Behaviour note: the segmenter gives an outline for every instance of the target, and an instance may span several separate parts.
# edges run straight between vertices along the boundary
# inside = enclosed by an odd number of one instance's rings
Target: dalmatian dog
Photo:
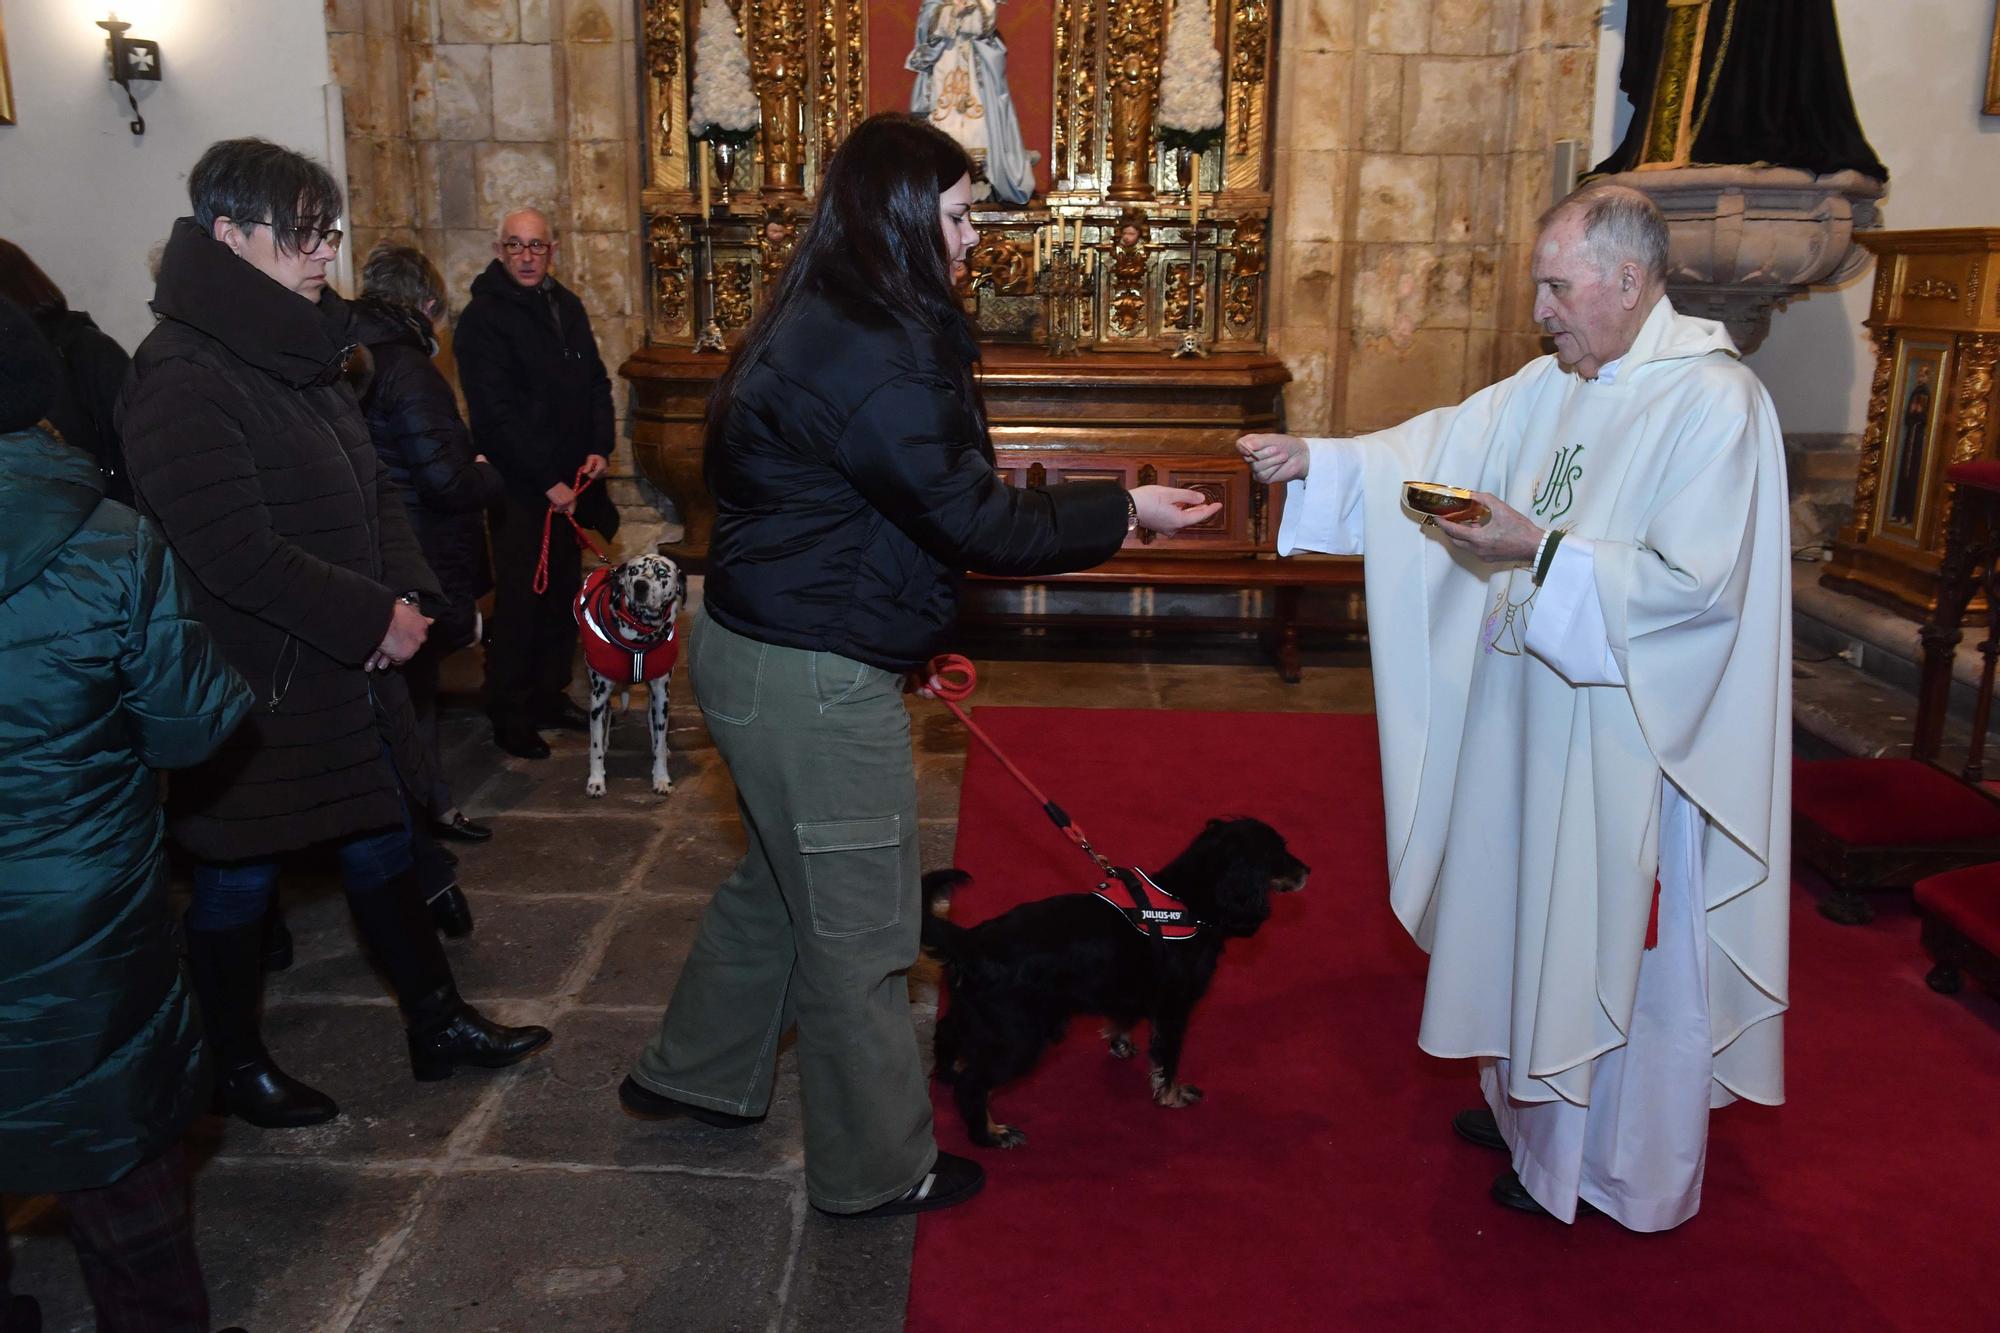
[[[587,575],[574,607],[589,675],[589,764],[585,790],[587,797],[602,798],[607,792],[604,765],[610,727],[611,697],[615,691],[624,690],[624,706],[629,708],[631,686],[644,682],[649,688],[648,720],[652,751],[652,790],[661,796],[670,793],[668,730],[669,681],[680,647],[676,623],[685,595],[685,578],[677,563],[663,554],[638,555],[615,567],[602,567]]]

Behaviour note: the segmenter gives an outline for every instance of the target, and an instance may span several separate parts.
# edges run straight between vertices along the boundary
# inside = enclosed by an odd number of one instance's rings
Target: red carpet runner
[[[2000,1005],[1973,991],[1952,999],[1928,992],[1913,918],[1891,908],[1871,927],[1845,930],[1819,919],[1802,893],[1795,916],[1787,1107],[1737,1105],[1715,1114],[1702,1213],[1676,1233],[1640,1237],[1596,1217],[1571,1227],[1502,1211],[1485,1193],[1505,1159],[1452,1138],[1449,1117],[1478,1098],[1470,1065],[1432,1060],[1415,1049],[1424,962],[1387,910],[1373,717],[980,708],[980,723],[1115,858],[1155,865],[1177,851],[1211,814],[1251,814],[1275,824],[1314,871],[1307,892],[1281,901],[1257,939],[1232,945],[1191,1030],[1182,1075],[1208,1092],[1202,1105],[1170,1112],[1149,1103],[1144,1061],[1114,1062],[1086,1020],[1035,1074],[996,1098],[997,1116],[1028,1131],[1029,1145],[1011,1152],[970,1148],[947,1096],[935,1096],[940,1145],[981,1160],[990,1176],[979,1200],[919,1221],[908,1325],[916,1333],[1028,1331],[1715,1329],[2000,1329]],[[1089,866],[976,744],[964,781],[956,862],[976,877],[953,914],[972,923],[1027,898],[1090,887]]]

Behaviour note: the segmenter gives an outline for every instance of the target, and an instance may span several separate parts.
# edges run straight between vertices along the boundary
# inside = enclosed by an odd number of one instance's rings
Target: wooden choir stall
[[[1042,487],[1087,478],[1190,487],[1223,502],[1216,518],[1167,542],[1141,529],[1106,567],[1037,583],[1253,590],[1251,622],[1267,633],[1281,673],[1296,680],[1298,598],[1306,587],[1360,588],[1358,560],[1276,559],[1274,497],[1253,479],[1232,445],[1242,432],[1282,429],[1285,368],[1269,351],[1267,258],[1271,200],[1275,0],[1218,0],[1212,21],[1223,72],[1223,121],[1195,154],[1170,145],[1155,124],[1169,0],[1063,0],[1014,10],[975,0],[731,0],[759,106],[755,134],[694,136],[690,116],[698,0],[645,0],[646,229],[649,278],[648,342],[620,370],[635,388],[634,449],[641,471],[676,502],[687,530],[675,555],[700,570],[714,514],[700,475],[703,407],[728,353],[773,288],[809,218],[821,168],[848,129],[873,112],[912,110],[912,51],[930,38],[938,88],[954,87],[974,121],[932,117],[956,134],[996,138],[967,145],[988,170],[964,298],[983,347],[983,384],[999,466],[1013,484]],[[1004,70],[1020,143],[1003,143],[1008,117],[984,117],[996,68]],[[953,21],[965,40],[937,40],[937,24]],[[1011,611],[992,618],[1036,623],[1043,612]]]

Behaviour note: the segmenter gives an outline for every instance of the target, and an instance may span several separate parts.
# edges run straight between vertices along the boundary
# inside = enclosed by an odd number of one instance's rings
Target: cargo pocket
[[[814,934],[825,937],[853,936],[879,930],[898,924],[903,895],[901,881],[900,817],[893,816],[796,824],[795,833],[804,868]]]
[[[696,701],[703,714],[711,720],[745,726],[757,718],[762,671],[768,649],[765,644],[735,634],[705,618],[696,622],[690,666]]]

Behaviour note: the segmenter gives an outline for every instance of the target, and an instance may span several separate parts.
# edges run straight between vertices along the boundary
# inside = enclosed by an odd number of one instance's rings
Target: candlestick
[[[701,213],[704,223],[711,214],[711,168],[708,144],[704,141],[700,149],[700,191]]]

